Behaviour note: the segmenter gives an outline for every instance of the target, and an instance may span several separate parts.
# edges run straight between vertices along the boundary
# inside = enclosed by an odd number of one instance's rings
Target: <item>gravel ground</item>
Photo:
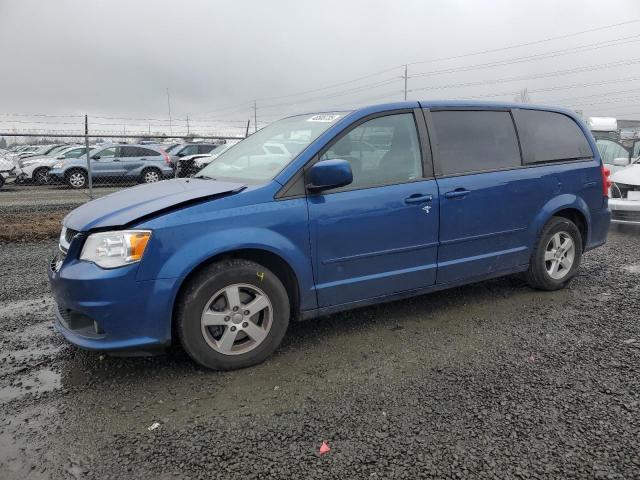
[[[55,241],[0,246],[4,273],[0,291],[0,479],[261,478],[640,478],[640,325],[638,320],[640,268],[640,229],[612,229],[608,245],[587,254],[579,276],[564,291],[549,293],[532,291],[516,278],[504,278],[291,326],[284,343],[275,356],[262,365],[237,372],[211,373],[196,367],[179,349],[154,358],[118,358],[80,351],[63,343],[51,330],[52,307],[43,271]],[[321,457],[317,450],[325,440],[332,450]]]
[[[36,208],[50,206],[76,206],[89,200],[88,189],[74,190],[61,185],[46,186],[13,184],[12,182],[4,185],[0,190],[0,206],[5,207],[19,207],[30,210]],[[130,186],[132,184],[125,184],[122,186],[114,186],[98,184],[93,190],[94,197],[99,197],[119,190],[126,186]]]

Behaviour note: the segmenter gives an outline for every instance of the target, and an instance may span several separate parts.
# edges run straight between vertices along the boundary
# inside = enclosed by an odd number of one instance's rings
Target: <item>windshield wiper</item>
[[[209,176],[202,175],[204,176],[195,176],[194,178],[202,179],[213,180],[215,181],[217,179]]]

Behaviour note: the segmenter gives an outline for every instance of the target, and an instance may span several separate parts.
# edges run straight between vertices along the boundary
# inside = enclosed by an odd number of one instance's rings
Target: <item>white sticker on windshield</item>
[[[337,114],[319,114],[313,116],[306,121],[313,122],[322,122],[329,123],[334,121],[341,116]]]

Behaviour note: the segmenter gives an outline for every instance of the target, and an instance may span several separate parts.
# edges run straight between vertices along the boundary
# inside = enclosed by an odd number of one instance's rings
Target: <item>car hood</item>
[[[111,194],[89,202],[77,208],[67,215],[63,221],[65,227],[78,231],[87,231],[92,229],[110,227],[122,227],[143,217],[193,201],[241,191],[247,185],[240,183],[233,183],[191,178],[168,180],[130,188]]]
[[[640,185],[640,164],[634,164],[619,170],[612,174],[610,178],[612,182],[630,185]]]
[[[179,158],[179,161],[184,161],[193,160],[199,158],[208,157],[211,155],[209,154],[192,154],[194,155],[190,155],[182,157]]]

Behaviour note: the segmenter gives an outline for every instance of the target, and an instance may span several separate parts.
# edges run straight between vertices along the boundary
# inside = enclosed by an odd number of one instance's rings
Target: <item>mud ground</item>
[[[178,349],[154,358],[120,358],[85,352],[65,344],[52,330],[53,307],[44,272],[56,240],[2,244],[0,294],[0,479],[257,478],[502,478],[640,478],[640,230],[613,228],[607,246],[586,254],[580,274],[564,291],[549,293],[533,291],[515,277],[504,278],[291,326],[278,354],[260,366],[236,372],[212,373],[197,367]],[[317,450],[325,440],[332,450],[321,457]]]

